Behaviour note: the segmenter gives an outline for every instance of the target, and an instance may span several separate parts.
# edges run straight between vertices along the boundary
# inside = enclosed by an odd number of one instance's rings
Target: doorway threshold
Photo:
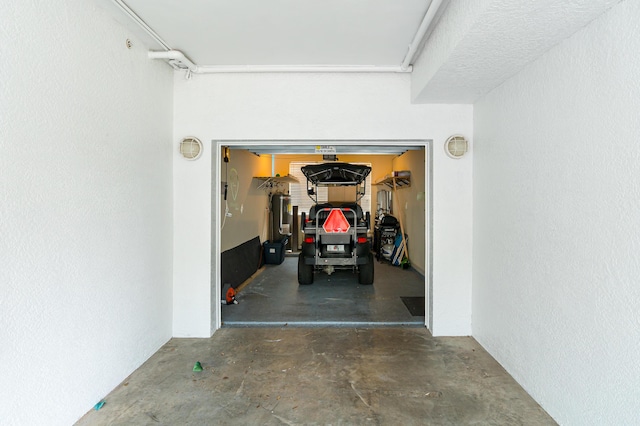
[[[385,322],[369,321],[277,321],[225,321],[222,325],[223,328],[249,328],[253,327],[258,328],[274,327],[313,328],[321,328],[325,327],[338,328],[379,328],[402,327],[425,327],[424,317],[415,317],[415,320],[409,321],[389,321]]]

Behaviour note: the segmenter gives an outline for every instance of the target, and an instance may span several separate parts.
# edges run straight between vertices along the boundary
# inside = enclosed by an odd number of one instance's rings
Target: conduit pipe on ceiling
[[[166,50],[170,50],[171,49],[167,43],[150,27],[125,3],[121,0],[111,0],[117,6],[131,19],[142,29],[155,41]]]
[[[409,49],[402,63],[400,68],[404,71],[408,70],[412,64],[418,50],[435,16],[443,3],[443,0],[432,0],[424,17],[409,47]]]
[[[313,65],[251,65],[239,66],[198,66],[198,73],[286,73],[290,72],[299,73],[328,73],[332,72],[339,73],[402,73],[411,72],[411,67],[402,70],[400,66],[341,66],[337,65],[333,66]]]
[[[151,59],[160,59],[167,60],[174,69],[182,70],[186,70],[192,73],[204,74],[211,73],[279,73],[294,72],[298,73],[302,72],[315,73],[337,72],[344,73],[387,73],[391,72],[402,73],[412,72],[410,66],[403,70],[398,66],[324,66],[320,65],[312,66],[296,66],[290,65],[284,66],[270,65],[222,66],[199,66],[192,62],[183,52],[176,50],[170,50],[166,51],[149,51],[147,56]]]

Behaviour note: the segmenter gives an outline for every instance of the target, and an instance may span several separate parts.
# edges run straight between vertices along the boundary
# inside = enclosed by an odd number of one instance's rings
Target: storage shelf
[[[411,175],[409,171],[401,171],[399,172],[394,172],[390,175],[387,176],[382,179],[378,180],[374,185],[383,185],[389,187],[390,189],[394,189],[394,180],[396,189],[406,188],[411,186]],[[402,174],[399,176],[395,176],[395,174]]]
[[[268,188],[273,188],[279,186],[277,185],[282,185],[292,183],[300,183],[298,179],[291,175],[287,175],[285,176],[258,177],[253,178],[263,181],[262,182],[257,189]]]

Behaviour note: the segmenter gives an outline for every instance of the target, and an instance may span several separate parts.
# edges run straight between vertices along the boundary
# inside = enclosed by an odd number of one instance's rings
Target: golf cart
[[[363,214],[363,210],[358,203],[365,193],[365,180],[372,170],[368,166],[335,162],[330,163],[307,165],[300,169],[307,179],[307,193],[315,203],[310,209],[308,216],[303,212],[301,216],[301,228],[304,236],[298,262],[298,282],[302,285],[313,284],[315,271],[323,271],[330,274],[339,269],[351,270],[358,273],[359,284],[373,285],[374,277],[374,263],[370,243],[366,235],[370,227],[370,213]],[[336,203],[318,203],[317,188],[324,186],[356,186],[355,201]]]

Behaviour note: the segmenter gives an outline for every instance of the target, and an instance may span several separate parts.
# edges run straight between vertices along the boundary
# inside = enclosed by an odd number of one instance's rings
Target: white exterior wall
[[[213,332],[212,319],[219,304],[211,301],[213,293],[209,276],[213,273],[210,262],[212,237],[210,232],[212,192],[211,140],[230,139],[434,139],[434,246],[433,255],[434,309],[433,332],[437,335],[469,335],[471,330],[471,155],[461,160],[450,160],[444,153],[442,146],[447,137],[458,132],[472,137],[472,107],[468,105],[410,105],[410,75],[350,74],[244,74],[196,75],[185,81],[183,73],[176,73],[174,98],[175,103],[174,138],[177,142],[184,136],[195,135],[205,142],[207,151],[202,159],[188,164],[184,160],[176,159],[175,168],[176,201],[174,210],[176,227],[175,233],[174,332],[176,336],[206,336]],[[185,196],[178,195],[184,189]]]
[[[640,400],[638,392],[640,340],[640,162],[640,55],[640,2],[624,1],[552,50],[475,104],[473,335],[559,423],[569,425],[640,424]]]
[[[70,425],[83,415],[171,337],[171,184],[172,74],[165,64],[148,61],[145,48],[134,38],[131,51],[124,46],[130,35],[91,2],[69,0],[57,2],[0,2],[0,132],[0,383],[0,424]]]

